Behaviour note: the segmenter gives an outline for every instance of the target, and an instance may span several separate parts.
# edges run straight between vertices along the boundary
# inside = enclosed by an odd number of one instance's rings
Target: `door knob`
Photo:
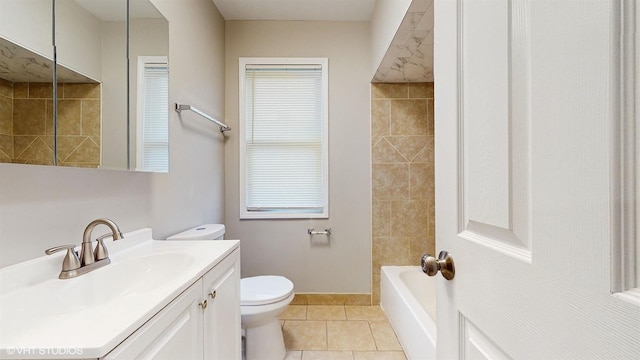
[[[428,254],[423,255],[421,261],[422,271],[429,276],[434,276],[440,271],[444,278],[448,280],[452,280],[455,275],[455,268],[453,259],[451,255],[446,251],[441,251],[439,254],[438,259]]]

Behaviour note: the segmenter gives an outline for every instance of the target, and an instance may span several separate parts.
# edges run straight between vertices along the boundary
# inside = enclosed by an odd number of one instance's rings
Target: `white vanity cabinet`
[[[239,250],[235,250],[181,294],[102,359],[236,359],[241,360],[240,299],[240,267]]]

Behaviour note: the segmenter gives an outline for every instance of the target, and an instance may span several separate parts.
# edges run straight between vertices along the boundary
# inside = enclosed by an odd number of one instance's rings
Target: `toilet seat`
[[[289,297],[293,292],[294,284],[288,279],[281,276],[259,276],[242,278],[240,282],[241,293],[240,300],[240,306],[260,306],[275,303]]]

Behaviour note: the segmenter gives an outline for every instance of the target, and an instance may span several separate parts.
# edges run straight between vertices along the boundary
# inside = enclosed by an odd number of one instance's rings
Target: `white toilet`
[[[241,326],[246,335],[245,348],[246,360],[283,360],[286,354],[281,325],[278,317],[294,298],[294,287],[292,282],[284,276],[268,276],[243,277],[240,282],[241,294],[240,298]],[[205,224],[171,236],[166,240],[224,240],[225,226],[221,224]]]

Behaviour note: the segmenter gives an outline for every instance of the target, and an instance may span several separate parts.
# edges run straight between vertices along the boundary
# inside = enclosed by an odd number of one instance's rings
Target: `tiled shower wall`
[[[0,79],[0,162],[7,162],[27,164],[52,165],[53,156],[52,85],[48,83],[11,82]],[[65,166],[98,167],[100,162],[101,111],[100,84],[68,84],[58,84],[58,165]]]
[[[434,151],[434,83],[406,83],[402,84],[374,83],[371,90],[372,111],[372,168],[373,188],[372,207],[373,211],[372,226],[372,304],[379,304],[380,294],[380,267],[386,265],[419,265],[421,256],[425,253],[434,254],[435,242]]]

